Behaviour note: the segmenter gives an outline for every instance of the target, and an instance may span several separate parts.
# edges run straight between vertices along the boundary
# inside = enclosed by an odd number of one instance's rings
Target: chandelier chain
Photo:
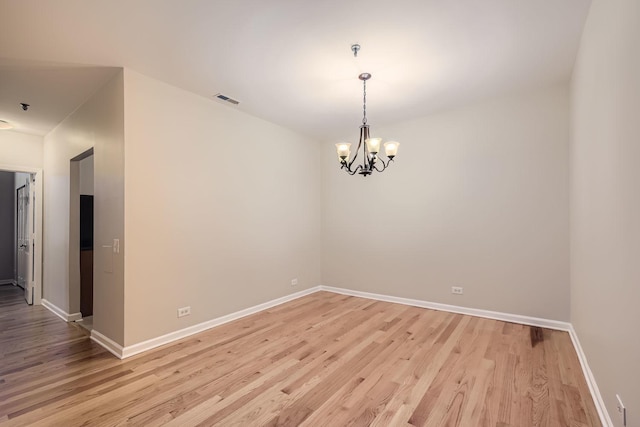
[[[366,125],[367,121],[366,112],[366,80],[363,80],[363,121],[363,125]]]

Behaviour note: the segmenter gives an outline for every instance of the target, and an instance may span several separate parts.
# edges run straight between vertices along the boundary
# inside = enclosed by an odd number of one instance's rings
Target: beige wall
[[[125,229],[127,240],[125,283],[126,346],[133,344],[307,288],[320,284],[320,175],[319,144],[294,132],[131,71],[125,69],[125,174],[126,178]],[[177,308],[190,305],[192,315],[177,319]],[[291,288],[290,281],[297,277],[300,285]]]
[[[0,169],[16,170],[15,167],[38,168],[43,168],[43,137],[17,132],[4,130],[0,132]]]
[[[614,396],[619,393],[628,409],[628,426],[640,426],[640,343],[638,339],[640,288],[640,115],[640,4],[637,0],[599,0],[593,2],[585,28],[572,80],[571,217],[571,296],[572,320],[608,410],[615,424],[619,427]]]
[[[323,232],[323,284],[395,296],[565,321],[569,319],[568,256],[568,88],[557,87],[509,98],[501,99],[384,128],[375,126],[375,106],[371,107],[369,115],[373,134],[401,142],[398,158],[388,171],[368,177],[349,176],[340,170],[333,145],[328,143],[323,146],[324,165]],[[451,295],[451,286],[464,286],[464,296]],[[358,132],[354,122],[353,137]]]
[[[94,188],[94,159],[92,155],[79,161],[79,195],[93,195],[94,193],[93,186]]]
[[[69,263],[70,173],[70,160],[93,147],[94,151],[95,186],[94,207],[94,239],[96,250],[94,262],[94,329],[122,345],[124,338],[124,277],[123,252],[114,255],[110,249],[114,238],[124,239],[124,112],[123,75],[121,70],[115,77],[45,137],[44,151],[45,191],[44,240],[44,298],[71,314],[79,311],[79,299],[75,297],[77,289],[70,289]]]

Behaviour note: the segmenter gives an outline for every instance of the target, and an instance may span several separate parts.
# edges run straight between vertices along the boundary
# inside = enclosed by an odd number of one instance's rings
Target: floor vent
[[[219,93],[215,95],[215,98],[232,104],[237,105],[239,104],[239,101],[236,100]]]

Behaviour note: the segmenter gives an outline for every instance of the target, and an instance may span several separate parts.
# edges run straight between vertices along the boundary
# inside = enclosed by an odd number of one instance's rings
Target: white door
[[[17,246],[17,281],[19,286],[23,287],[25,294],[25,298],[28,304],[33,304],[34,254],[33,222],[34,212],[34,195],[32,190],[31,179],[27,178],[25,181],[25,185],[19,188],[17,194]]]

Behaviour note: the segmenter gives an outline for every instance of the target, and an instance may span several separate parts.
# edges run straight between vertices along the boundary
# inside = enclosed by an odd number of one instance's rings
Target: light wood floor
[[[543,330],[543,341],[532,347],[529,327],[497,321],[320,292],[288,303],[149,352],[120,361],[89,340],[81,328],[65,323],[43,308],[25,306],[20,292],[11,286],[0,286],[0,425],[59,426],[167,425],[172,426],[214,425],[231,426],[342,426],[346,425],[405,426],[600,426],[599,420],[567,332]]]

